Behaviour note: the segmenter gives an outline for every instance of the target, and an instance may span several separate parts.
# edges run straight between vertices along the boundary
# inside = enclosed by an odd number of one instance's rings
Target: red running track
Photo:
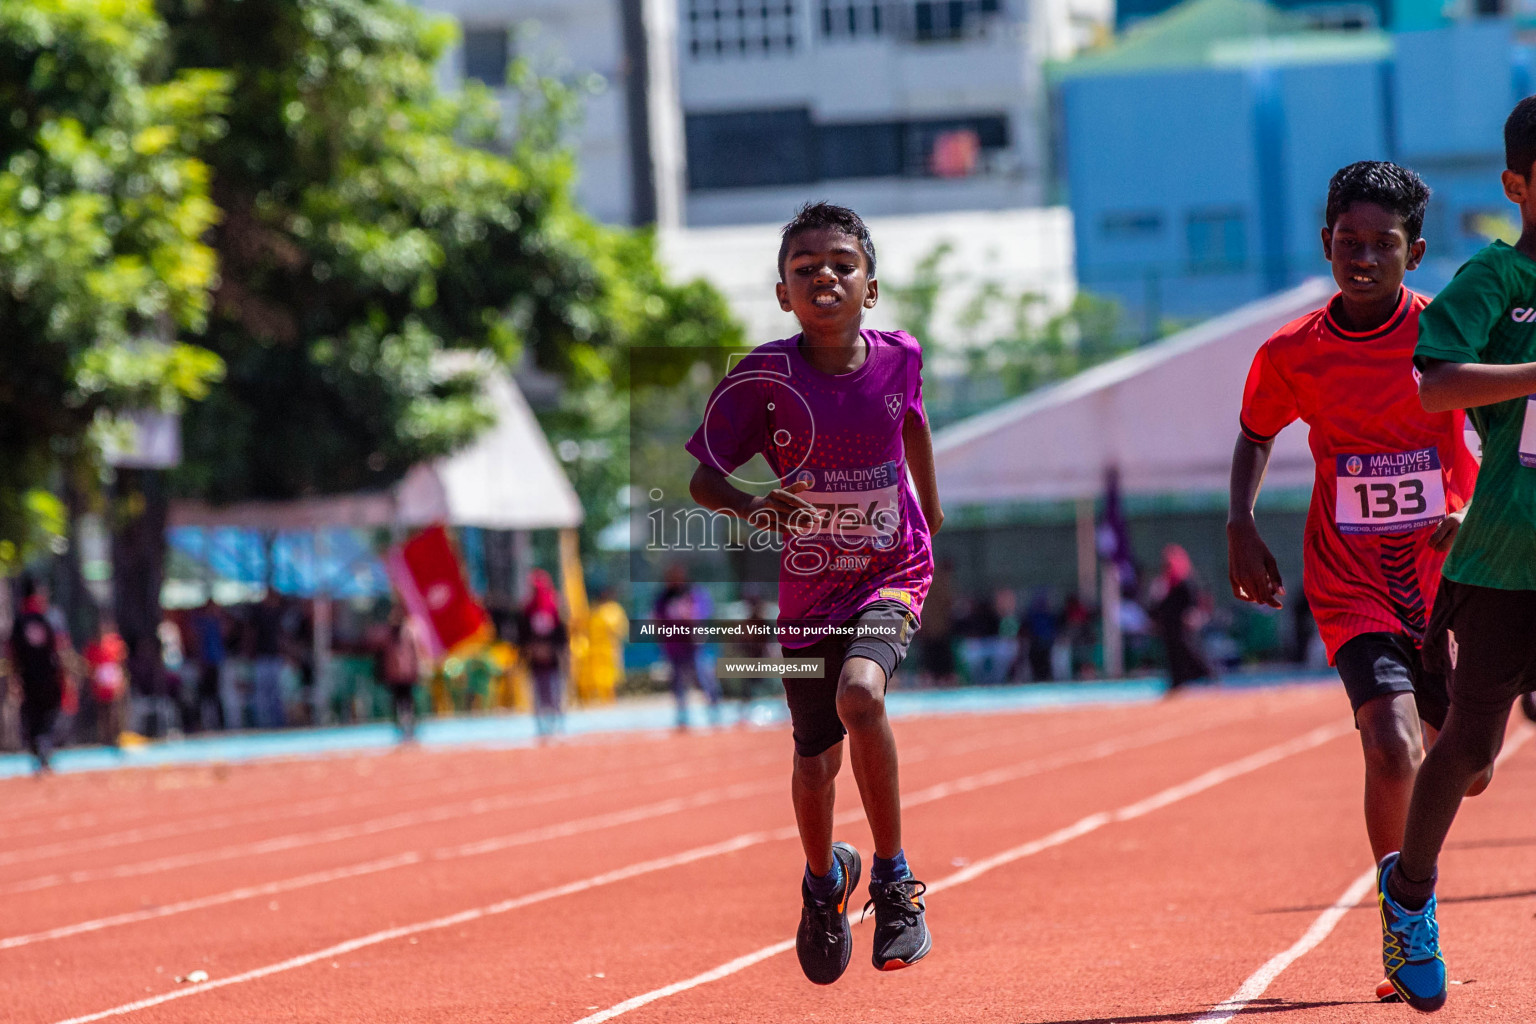
[[[0,1019],[21,1022],[435,1022],[886,1021],[1088,1024],[1401,1021],[1412,1011],[1370,999],[1381,969],[1360,803],[1361,760],[1342,691],[1310,685],[1126,706],[899,721],[908,858],[928,885],[934,953],[918,967],[886,975],[868,965],[869,925],[855,927],[855,963],[837,986],[819,989],[801,978],[792,951],[801,864],[787,797],[789,738],[785,729],[608,737],[528,750],[395,753],[198,768],[128,771],[0,782]],[[1442,927],[1454,986],[1445,1021],[1536,1020],[1526,975],[1536,958],[1536,871],[1530,863],[1536,748],[1517,724],[1492,789],[1464,807],[1442,866]],[[847,772],[839,796],[840,833],[868,853],[870,840]]]

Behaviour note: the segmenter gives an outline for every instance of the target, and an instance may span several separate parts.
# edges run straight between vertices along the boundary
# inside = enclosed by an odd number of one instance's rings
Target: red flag
[[[488,635],[489,619],[469,588],[460,561],[443,525],[434,525],[419,532],[403,544],[391,550],[385,560],[387,572],[409,613],[425,625],[428,643],[435,659],[465,641]]]

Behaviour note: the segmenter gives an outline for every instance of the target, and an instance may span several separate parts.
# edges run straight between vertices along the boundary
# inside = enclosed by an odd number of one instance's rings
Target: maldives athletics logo
[[[897,418],[900,413],[904,396],[898,393],[886,395],[884,398],[885,405],[892,418]]]
[[[1352,476],[1357,476],[1363,471],[1364,467],[1363,461],[1358,455],[1348,457],[1345,463],[1345,468],[1347,473]]]

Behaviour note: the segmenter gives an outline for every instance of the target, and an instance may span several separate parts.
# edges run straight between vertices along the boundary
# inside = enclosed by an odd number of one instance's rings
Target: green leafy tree
[[[938,425],[969,415],[1004,400],[1066,378],[1136,347],[1119,305],[1112,300],[1080,291],[1064,309],[1052,309],[1046,297],[1034,291],[1013,292],[994,280],[977,281],[946,272],[944,264],[954,247],[942,242],[918,262],[912,280],[887,289],[897,299],[899,324],[960,370],[935,373],[926,389],[931,416]],[[946,293],[960,297],[952,323],[938,321],[939,296]]]
[[[223,503],[388,486],[417,462],[453,451],[485,425],[472,372],[448,373],[444,353],[478,352],[558,379],[559,405],[538,411],[559,450],[577,449],[566,465],[587,513],[587,533],[607,525],[626,477],[628,349],[732,341],[734,328],[712,289],[666,282],[649,233],[600,226],[573,202],[574,161],[566,139],[579,107],[579,91],[520,62],[513,69],[516,117],[506,124],[490,91],[472,84],[456,95],[438,91],[433,68],[454,39],[452,26],[395,0],[162,0],[177,66],[216,68],[233,83],[227,134],[203,149],[223,218],[213,237],[222,272],[204,342],[227,361],[227,380],[187,419],[187,460],[174,477],[178,492]]]
[[[198,331],[205,321],[216,258],[202,239],[217,217],[208,192],[208,170],[194,154],[218,135],[225,88],[223,77],[203,70],[165,75],[158,60],[165,34],[149,0],[0,0],[0,366],[0,571],[13,567],[64,531],[64,507],[56,492],[65,474],[88,486],[98,477],[91,428],[99,417],[128,408],[176,410],[187,399],[202,397],[221,372],[220,359],[202,346],[174,339],[175,331]]]
[[[624,480],[628,350],[634,348],[730,345],[741,337],[717,293],[702,284],[672,285],[659,267],[650,233],[599,226],[573,202],[569,126],[580,110],[577,90],[519,63],[513,70],[518,118],[503,125],[495,98],[476,85],[449,96],[436,89],[433,67],[453,40],[453,27],[395,0],[162,0],[179,67],[216,69],[232,81],[227,133],[203,148],[223,218],[212,236],[222,271],[204,343],[226,361],[227,381],[188,416],[188,462],[176,475],[180,491],[220,501],[386,486],[421,459],[450,452],[484,424],[470,375],[444,375],[440,353],[458,349],[490,351],[506,363],[554,374],[562,384],[559,406],[539,412],[553,440],[577,443],[568,467],[594,527],[605,525]]]

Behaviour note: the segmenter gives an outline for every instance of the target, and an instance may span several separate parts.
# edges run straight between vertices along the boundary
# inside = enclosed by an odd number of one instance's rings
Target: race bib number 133
[[[1443,477],[1437,448],[1432,447],[1409,452],[1337,456],[1336,523],[1340,533],[1368,534],[1406,532],[1442,521],[1446,511]]]

